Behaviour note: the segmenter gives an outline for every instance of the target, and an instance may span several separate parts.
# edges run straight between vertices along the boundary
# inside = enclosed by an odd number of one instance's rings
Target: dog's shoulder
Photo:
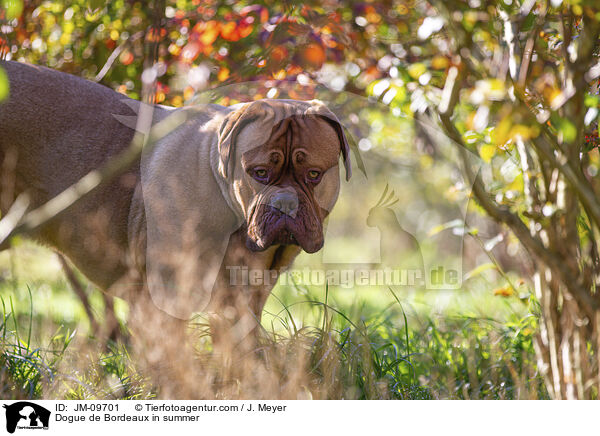
[[[70,74],[44,67],[15,61],[0,61],[0,65],[8,74],[10,89],[10,99],[23,98],[38,94],[46,97],[55,98],[59,101],[64,100],[72,100],[76,102],[78,98],[82,103],[92,100],[96,102],[116,101],[124,96],[101,84]],[[86,96],[82,96],[83,90]]]

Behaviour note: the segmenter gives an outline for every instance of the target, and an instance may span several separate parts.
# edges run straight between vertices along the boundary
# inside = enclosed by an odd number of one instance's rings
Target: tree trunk
[[[556,279],[549,268],[540,265],[535,277],[535,292],[541,306],[540,327],[534,344],[538,360],[538,368],[543,376],[549,394],[552,399],[593,399],[598,397],[598,364],[597,360],[598,344],[598,330],[600,313],[597,314],[595,322],[591,323],[576,302]]]

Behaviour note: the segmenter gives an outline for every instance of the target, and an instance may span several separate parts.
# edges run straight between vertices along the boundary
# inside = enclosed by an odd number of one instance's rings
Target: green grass
[[[56,366],[61,359],[73,338],[73,333],[65,332],[60,328],[52,335],[47,347],[34,347],[31,339],[33,327],[33,313],[30,309],[28,324],[25,330],[18,322],[18,316],[15,311],[12,298],[9,298],[8,303],[2,298],[2,323],[0,327],[1,334],[0,375],[2,382],[2,398],[15,396],[19,397],[34,398],[41,397],[43,390],[43,386],[50,384],[54,379]],[[32,307],[31,291],[29,291],[31,307]]]
[[[309,380],[306,397],[364,399],[489,399],[548,398],[536,368],[533,339],[537,326],[533,301],[516,297],[495,297],[490,292],[466,291],[448,296],[438,292],[413,295],[398,289],[351,291],[353,290],[296,287],[277,287],[269,301],[263,317],[263,346],[266,355],[284,350],[283,357],[276,361],[265,357],[264,362],[283,382],[291,377],[287,368],[296,358],[299,349],[308,357],[305,368]],[[111,342],[106,348],[89,335],[89,327],[79,301],[70,292],[59,270],[42,263],[45,269],[42,274],[33,270],[25,271],[22,276],[6,273],[0,287],[2,317],[0,329],[0,390],[2,398],[127,399],[152,398],[160,394],[148,378],[143,376],[125,344]],[[200,362],[211,354],[208,341],[199,333],[198,357]],[[13,273],[24,265],[12,265]],[[37,251],[33,257],[49,255]],[[96,311],[101,309],[100,303],[94,303]]]
[[[322,371],[324,356],[333,349],[339,360],[337,374],[345,390],[346,398],[370,399],[375,398],[416,399],[460,398],[487,399],[548,398],[542,381],[537,373],[532,342],[537,320],[533,315],[515,316],[509,321],[501,323],[493,319],[464,316],[431,317],[417,314],[407,316],[399,299],[377,314],[353,319],[347,314],[323,301],[307,300],[296,303],[318,307],[321,314],[321,325],[298,328],[293,324],[288,307],[283,308],[285,316],[278,315],[282,324],[286,326],[286,334],[273,336],[279,341],[293,340],[300,335],[311,338],[312,371],[322,377],[326,371]]]
[[[144,392],[144,380],[137,374],[131,364],[126,348],[121,344],[111,343],[107,350],[94,354],[96,360],[89,363],[84,373],[72,373],[65,369],[71,359],[79,359],[83,356],[72,354],[70,346],[76,335],[77,331],[61,325],[50,335],[44,345],[35,345],[32,337],[34,333],[33,310],[29,311],[28,323],[23,326],[23,316],[19,316],[15,311],[11,297],[7,302],[2,298],[2,323],[0,327],[0,398],[46,398],[49,390],[55,391],[60,390],[64,399],[118,398],[129,399],[149,398],[153,395]]]

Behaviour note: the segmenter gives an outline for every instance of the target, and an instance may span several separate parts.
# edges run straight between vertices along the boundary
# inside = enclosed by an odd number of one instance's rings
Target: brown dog
[[[213,335],[218,337],[227,324],[239,327],[243,337],[257,320],[278,273],[289,265],[302,248],[311,254],[323,246],[323,221],[335,203],[339,192],[338,161],[342,155],[348,178],[350,174],[349,147],[337,118],[319,101],[263,100],[229,107],[206,105],[174,110],[162,107],[153,108],[153,122],[165,121],[175,114],[185,115],[185,122],[161,139],[129,171],[75,204],[65,213],[32,236],[66,255],[89,279],[110,293],[150,303],[139,295],[149,293],[158,309],[185,320],[194,311],[208,310],[224,315],[225,323],[213,323]],[[141,105],[101,85],[45,68],[13,62],[1,62],[10,79],[10,98],[0,104],[0,210],[5,214],[18,194],[29,192],[33,208],[42,205],[129,146],[135,133],[131,121]],[[260,283],[246,283],[231,275],[253,270],[274,272]],[[240,319],[253,319],[241,326]]]

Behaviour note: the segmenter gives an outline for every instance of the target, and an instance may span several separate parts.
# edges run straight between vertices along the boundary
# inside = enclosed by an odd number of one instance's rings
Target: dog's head
[[[243,216],[247,233],[246,246],[253,251],[262,251],[273,245],[296,244],[310,254],[317,251],[323,246],[323,221],[334,206],[339,192],[339,158],[343,159],[347,180],[351,174],[349,146],[340,124],[335,115],[320,102],[315,100],[308,102],[288,100],[263,100],[244,105],[231,113],[224,120],[219,132],[219,174],[228,180],[230,196]]]

